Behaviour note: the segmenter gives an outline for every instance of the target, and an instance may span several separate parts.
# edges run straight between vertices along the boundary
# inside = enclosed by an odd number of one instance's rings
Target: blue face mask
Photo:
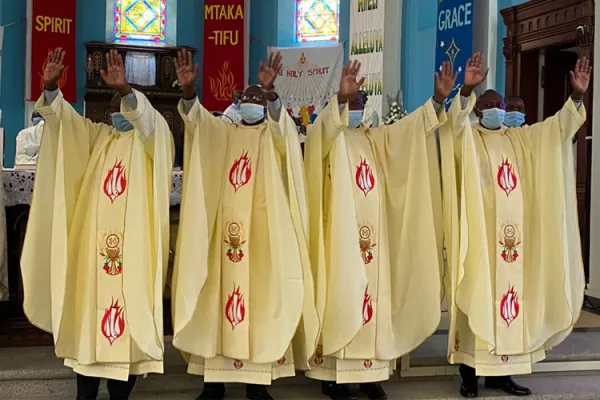
[[[491,108],[493,109],[482,110],[482,115],[481,124],[486,128],[491,130],[495,130],[500,128],[504,122],[505,116],[505,110],[500,109],[496,108]]]
[[[504,123],[507,127],[516,128],[522,126],[525,122],[525,114],[521,112],[517,111],[506,112],[505,117]]]
[[[43,118],[39,117],[36,117],[32,118],[32,120],[33,126],[37,126],[39,123],[43,121]]]
[[[116,112],[111,114],[112,124],[115,129],[120,132],[126,132],[134,129],[134,126],[120,113]]]
[[[259,104],[249,103],[241,103],[240,106],[239,112],[243,121],[249,124],[253,124],[258,122],[265,118],[265,107]]]
[[[358,128],[363,120],[364,110],[351,110],[350,109],[348,118],[349,118],[348,126],[351,128]]]

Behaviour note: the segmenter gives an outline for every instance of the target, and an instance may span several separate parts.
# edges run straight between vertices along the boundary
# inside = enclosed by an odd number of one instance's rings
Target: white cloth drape
[[[156,59],[154,55],[155,54],[138,52],[127,52],[125,58],[125,66],[126,78],[129,83],[145,86],[154,86],[156,83]]]

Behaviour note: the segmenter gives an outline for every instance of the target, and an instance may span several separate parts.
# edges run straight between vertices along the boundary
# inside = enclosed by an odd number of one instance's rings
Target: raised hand
[[[66,52],[59,47],[53,51],[49,51],[48,54],[43,75],[45,89],[50,90],[56,90],[58,87],[58,82],[65,68],[63,64]]]
[[[584,56],[583,58],[578,59],[574,70],[570,71],[571,83],[573,90],[572,97],[576,100],[582,100],[584,95],[587,90],[589,86],[590,78],[592,72],[592,68],[588,58]]]
[[[118,92],[125,92],[130,90],[125,78],[125,71],[122,54],[121,56],[116,49],[111,49],[106,55],[108,69],[100,71],[101,77],[108,86]]]
[[[456,80],[458,76],[458,72],[453,74],[452,65],[446,61],[442,63],[442,68],[439,74],[436,71],[435,76],[435,89],[434,100],[439,104],[443,104],[446,99],[451,93],[454,87]]]
[[[355,60],[356,61],[349,61],[347,65],[343,68],[342,73],[340,84],[340,89],[338,95],[338,100],[341,104],[345,102],[359,91],[366,78],[364,76],[358,80],[358,75],[360,71],[361,63]]]
[[[281,54],[278,51],[277,54],[270,53],[267,65],[264,65],[262,59],[259,64],[258,81],[262,88],[266,90],[273,90],[273,84],[276,79],[282,68],[281,62],[282,58]]]
[[[194,96],[195,88],[195,84],[198,74],[199,68],[198,64],[193,65],[192,52],[185,50],[180,50],[174,61],[177,77],[184,93],[184,98],[190,98]]]
[[[489,72],[489,68],[483,68],[483,59],[482,54],[478,52],[473,54],[473,55],[467,62],[465,70],[464,86],[466,90],[470,91],[483,82],[486,78]]]

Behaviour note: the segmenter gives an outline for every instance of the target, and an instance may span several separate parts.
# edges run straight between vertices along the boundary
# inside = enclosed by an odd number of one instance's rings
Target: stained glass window
[[[318,41],[327,40],[337,41],[339,36],[339,0],[296,0],[296,37],[298,42]]]
[[[114,12],[115,18],[115,37],[118,39],[128,39],[165,41],[166,24],[167,0],[115,0],[115,8]]]

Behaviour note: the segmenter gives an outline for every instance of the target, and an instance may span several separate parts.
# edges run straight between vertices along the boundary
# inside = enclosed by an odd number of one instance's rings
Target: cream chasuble
[[[54,335],[56,356],[65,359],[65,364],[80,374],[127,381],[129,374],[163,373],[163,333],[162,294],[168,258],[169,226],[169,198],[173,157],[173,139],[166,122],[142,94],[136,91],[137,109],[133,111],[122,101],[121,112],[136,128],[130,132],[119,132],[107,125],[94,123],[78,115],[61,94],[46,108],[43,95],[35,106],[47,123],[45,123],[29,222],[21,262],[25,295],[24,310],[32,324]]]
[[[204,375],[205,382],[236,382],[266,384],[277,378],[294,375],[295,368],[306,369],[316,347],[319,323],[314,303],[314,292],[306,242],[307,212],[304,175],[300,148],[293,121],[284,111],[279,122],[270,119],[265,123],[253,127],[229,123],[214,117],[197,101],[187,115],[180,104],[180,112],[186,125],[184,188],[173,283],[174,346],[183,352],[189,364],[188,373]]]
[[[475,368],[477,375],[487,376],[531,373],[531,364],[545,359],[545,352],[563,341],[571,331],[579,316],[583,300],[584,278],[577,222],[572,144],[571,140],[585,120],[584,106],[578,111],[571,100],[554,116],[541,123],[530,126],[489,130],[478,124],[470,125],[468,117],[476,101],[474,94],[464,110],[458,97],[454,100],[449,115],[449,122],[440,129],[443,187],[444,232],[448,258],[447,282],[451,317],[448,356],[451,363],[463,363]]]
[[[446,119],[445,110],[438,117],[431,101],[393,125],[374,129],[365,128],[351,129],[347,127],[348,114],[347,107],[340,115],[337,97],[333,97],[309,130],[305,147],[305,161],[308,182],[310,219],[309,242],[313,274],[316,278],[317,306],[323,321],[318,351],[311,361],[311,370],[306,373],[307,377],[341,383],[374,382],[388,379],[395,368],[396,359],[412,351],[434,332],[440,321],[440,276],[427,155],[427,138]]]

